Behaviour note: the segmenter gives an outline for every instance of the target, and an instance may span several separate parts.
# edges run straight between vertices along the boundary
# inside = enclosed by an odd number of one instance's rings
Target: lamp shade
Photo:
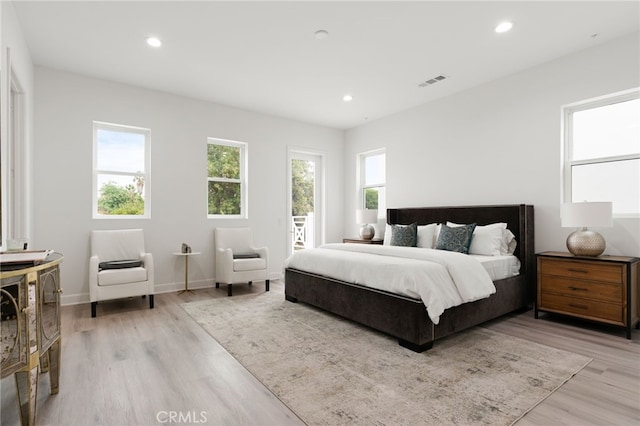
[[[561,206],[561,227],[612,227],[612,202],[580,202],[578,203],[566,203]]]
[[[368,224],[377,223],[378,211],[377,209],[361,209],[356,211],[356,224]]]

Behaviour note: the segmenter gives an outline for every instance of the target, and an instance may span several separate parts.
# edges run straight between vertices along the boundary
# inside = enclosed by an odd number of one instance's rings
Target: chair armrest
[[[98,279],[99,265],[100,261],[98,256],[91,256],[89,262],[89,283],[90,301],[93,302],[97,301],[97,293]]]
[[[250,247],[251,251],[255,252],[256,253],[268,263],[269,253],[268,247],[264,246],[266,247]]]
[[[153,264],[153,257],[151,253],[140,253],[140,259],[143,263],[145,268],[150,267],[151,269],[154,265]]]
[[[227,257],[231,259],[232,259],[233,255],[233,252],[231,248],[217,248],[216,251],[216,256],[221,256],[222,258]]]
[[[154,273],[154,263],[152,253],[141,253],[140,258],[143,262],[144,267],[147,273],[147,280],[149,283],[149,294],[155,294]]]
[[[216,282],[220,282],[227,283],[231,280],[231,276],[233,271],[233,251],[228,248],[217,248],[215,252],[215,266],[216,264],[215,272]]]

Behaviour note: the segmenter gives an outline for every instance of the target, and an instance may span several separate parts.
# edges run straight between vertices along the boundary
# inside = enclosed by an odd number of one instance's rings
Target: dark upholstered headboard
[[[521,263],[521,274],[526,275],[530,288],[535,288],[535,277],[536,273],[534,235],[534,209],[532,205],[514,205],[472,206],[437,207],[409,208],[387,209],[387,224],[410,224],[415,222],[419,225],[424,225],[432,223],[446,223],[447,221],[464,224],[473,223],[484,225],[497,222],[506,222],[508,228],[515,236],[518,245],[514,254],[518,257]]]

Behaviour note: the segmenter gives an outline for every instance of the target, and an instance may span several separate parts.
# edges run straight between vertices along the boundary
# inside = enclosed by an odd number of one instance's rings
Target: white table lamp
[[[605,239],[597,232],[588,230],[587,227],[612,227],[612,202],[581,202],[579,203],[566,203],[561,206],[561,227],[575,227],[580,228],[569,235],[566,242],[568,250],[573,254],[577,256],[598,256],[603,253],[606,247]]]
[[[362,225],[360,232],[360,237],[365,240],[371,240],[375,235],[375,228],[370,224],[377,223],[378,209],[363,209],[356,211],[356,223]]]

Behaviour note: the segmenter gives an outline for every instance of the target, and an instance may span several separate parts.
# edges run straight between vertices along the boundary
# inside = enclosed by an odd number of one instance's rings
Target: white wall
[[[190,287],[212,285],[214,277],[213,246],[213,229],[218,226],[249,225],[253,230],[256,244],[269,246],[271,258],[270,271],[273,278],[281,275],[289,234],[286,228],[287,182],[287,146],[316,149],[326,153],[327,185],[327,240],[334,241],[342,237],[343,131],[310,125],[159,92],[81,76],[36,66],[35,71],[35,203],[35,247],[53,249],[64,254],[65,258],[62,268],[64,293],[63,303],[88,302],[88,274],[89,236],[91,230],[140,227],[145,230],[147,249],[153,253],[157,291],[172,291],[184,286],[183,259],[173,255],[184,241],[203,254],[192,258],[189,265]],[[151,219],[92,219],[92,124],[93,120],[151,128]],[[247,142],[249,153],[249,220],[207,220],[206,144],[208,136]]]
[[[634,35],[567,56],[507,77],[350,130],[345,134],[345,232],[356,236],[357,228],[353,219],[357,196],[355,186],[357,153],[385,147],[387,155],[387,207],[396,207],[526,203],[535,205],[536,251],[566,250],[565,239],[571,230],[560,227],[559,208],[561,200],[561,107],[567,104],[640,86],[640,51],[639,34]],[[615,218],[613,228],[596,229],[608,240],[606,253],[640,256],[640,220]]]
[[[25,190],[20,196],[24,197],[25,214],[23,226],[23,235],[16,235],[12,237],[31,237],[33,225],[33,217],[31,213],[32,200],[31,183],[33,179],[31,164],[28,160],[32,154],[33,146],[33,99],[34,95],[33,84],[33,65],[30,54],[12,3],[1,0],[0,4],[1,18],[1,32],[0,52],[1,58],[0,87],[1,107],[1,128],[0,139],[2,143],[0,153],[2,174],[1,178],[4,186],[8,181],[7,171],[8,145],[8,115],[9,84],[11,76],[18,82],[21,90],[20,94],[23,120],[21,124],[22,138],[23,143],[19,148],[24,162],[23,175]],[[8,205],[6,197],[8,192],[2,191],[3,214],[2,221],[2,237],[1,246],[5,247],[7,236],[9,231],[6,226]]]

